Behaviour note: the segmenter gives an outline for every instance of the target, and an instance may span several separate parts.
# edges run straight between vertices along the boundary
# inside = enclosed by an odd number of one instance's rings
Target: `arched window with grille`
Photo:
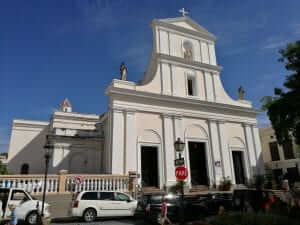
[[[183,53],[184,59],[191,60],[193,60],[193,45],[191,41],[186,40],[184,41],[183,42]]]
[[[29,165],[27,163],[23,163],[25,164],[22,164],[20,173],[23,174],[29,174]]]

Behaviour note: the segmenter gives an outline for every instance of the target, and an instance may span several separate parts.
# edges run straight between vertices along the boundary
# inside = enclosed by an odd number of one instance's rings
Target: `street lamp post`
[[[185,147],[185,143],[179,138],[178,137],[174,144],[175,151],[178,153],[179,157],[179,161],[183,160],[182,156],[182,152],[183,152]],[[180,181],[181,187],[181,199],[180,216],[180,224],[183,225],[184,225],[184,181]]]
[[[44,216],[44,209],[45,199],[47,184],[47,179],[49,163],[51,156],[51,151],[53,147],[50,143],[50,142],[47,135],[47,141],[45,147],[44,145],[45,152],[44,156],[45,160],[45,167],[44,182],[43,195],[42,199],[42,203],[41,218],[45,217]]]

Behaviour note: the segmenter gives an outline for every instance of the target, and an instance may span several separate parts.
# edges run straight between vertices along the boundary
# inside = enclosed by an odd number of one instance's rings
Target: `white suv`
[[[0,188],[0,200],[2,207],[0,207],[0,213],[3,219],[5,220],[9,219],[10,214],[10,210],[8,209],[8,205],[12,204],[16,206],[16,215],[19,221],[20,220],[24,220],[29,224],[36,224],[38,221],[38,211],[41,212],[42,204],[42,202],[35,199],[27,192],[20,188]],[[49,204],[45,203],[44,208],[44,216],[48,218],[50,215],[49,208]]]
[[[137,201],[130,196],[124,193],[119,192],[107,191],[84,191],[77,194],[72,202],[71,210],[68,212],[74,217],[82,217],[86,222],[90,222],[94,221],[98,217],[110,217],[129,216],[133,216],[137,207]]]

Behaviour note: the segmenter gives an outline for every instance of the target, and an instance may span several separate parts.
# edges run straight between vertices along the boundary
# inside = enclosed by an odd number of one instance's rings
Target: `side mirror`
[[[133,200],[129,199],[125,201],[127,202],[128,203],[129,203]]]

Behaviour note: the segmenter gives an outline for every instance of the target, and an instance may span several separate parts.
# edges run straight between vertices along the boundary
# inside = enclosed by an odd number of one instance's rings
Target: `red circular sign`
[[[76,184],[81,184],[83,181],[83,177],[79,176],[77,176],[73,178],[73,182]]]
[[[177,180],[181,180],[182,181],[186,179],[188,175],[188,170],[184,167],[182,166],[180,166],[176,168],[175,173]]]

